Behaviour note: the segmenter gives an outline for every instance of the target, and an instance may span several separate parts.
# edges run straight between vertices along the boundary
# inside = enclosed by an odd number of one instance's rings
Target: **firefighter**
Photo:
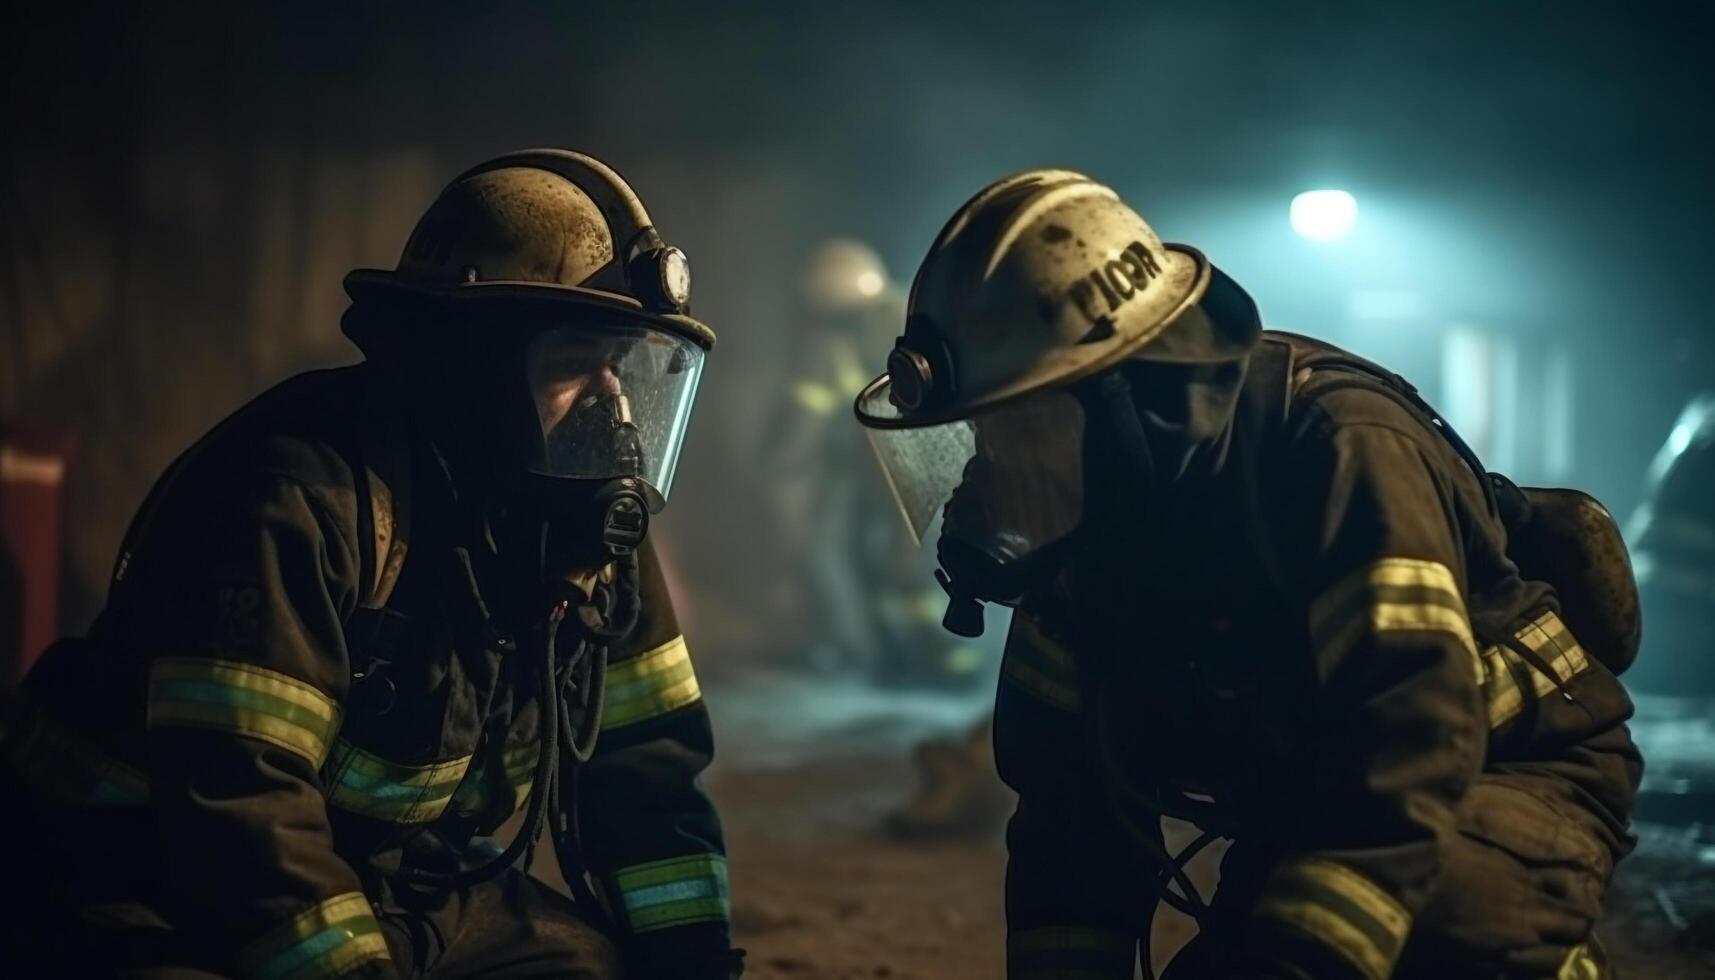
[[[1171,977],[1385,980],[1397,978],[1601,977],[1606,967],[1591,934],[1613,866],[1632,846],[1627,827],[1642,763],[1624,724],[1632,705],[1598,650],[1585,650],[1565,623],[1574,617],[1548,582],[1522,576],[1508,556],[1495,485],[1399,378],[1310,339],[1263,331],[1250,297],[1193,248],[1166,244],[1110,189],[1074,172],[1041,169],[994,183],[966,204],[943,229],[916,276],[903,337],[855,407],[908,521],[920,537],[940,513],[938,552],[952,630],[980,630],[979,600],[1014,605],[994,723],[999,772],[1019,796],[1008,830],[1008,976],[1128,978],[1159,902],[1194,915],[1201,934],[1170,966]],[[1230,841],[1213,896],[1200,894],[1183,866],[1220,838]],[[1193,822],[1203,834],[1176,854],[1162,842],[1165,816]]]
[[[686,255],[664,242],[632,188],[600,160],[564,150],[528,150],[482,163],[452,181],[414,229],[396,269],[352,272],[344,330],[367,356],[361,365],[293,377],[232,415],[175,462],[150,495],[123,542],[106,608],[88,636],[52,648],[4,717],[3,760],[13,838],[29,843],[7,875],[23,925],[7,929],[9,976],[326,977],[736,978],[721,827],[696,778],[712,757],[710,724],[654,551],[644,535],[665,502],[713,331],[690,316]],[[551,840],[573,901],[524,873],[539,835]],[[488,836],[518,814],[522,829],[503,851]]]

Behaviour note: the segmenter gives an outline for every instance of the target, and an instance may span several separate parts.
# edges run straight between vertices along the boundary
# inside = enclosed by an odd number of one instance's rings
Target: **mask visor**
[[[670,492],[706,355],[695,343],[658,330],[632,325],[581,325],[550,328],[537,333],[525,347],[523,370],[535,410],[537,429],[527,448],[529,470],[549,477],[590,480],[630,477],[641,479],[664,500]]]
[[[883,379],[860,395],[859,412],[881,423],[866,428],[867,437],[911,534],[921,544],[938,513],[945,512],[942,536],[956,539],[1002,563],[1018,562],[1072,534],[1083,518],[1083,476],[1084,412],[1077,399],[1063,389],[1046,389],[970,418],[912,428],[885,427],[900,415],[889,398],[889,381]]]

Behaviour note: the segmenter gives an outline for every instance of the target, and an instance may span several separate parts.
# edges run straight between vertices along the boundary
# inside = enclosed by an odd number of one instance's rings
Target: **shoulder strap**
[[[1473,474],[1484,496],[1486,506],[1491,516],[1501,520],[1503,515],[1494,482],[1481,460],[1470,446],[1432,405],[1426,400],[1412,383],[1397,373],[1357,355],[1289,334],[1280,334],[1284,339],[1300,341],[1311,349],[1297,357],[1294,372],[1336,371],[1345,373],[1353,379],[1348,384],[1380,389],[1408,409],[1419,421],[1448,444]],[[1296,383],[1291,386],[1295,390],[1300,386]]]

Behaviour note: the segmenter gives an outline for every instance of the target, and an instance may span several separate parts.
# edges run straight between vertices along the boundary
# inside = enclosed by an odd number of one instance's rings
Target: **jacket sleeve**
[[[149,600],[134,639],[150,659],[146,714],[154,802],[165,852],[164,896],[183,927],[216,942],[231,941],[231,966],[240,976],[314,979],[392,973],[387,948],[354,871],[335,853],[318,771],[337,732],[349,675],[341,623],[356,602],[356,551],[311,490],[288,477],[256,473],[232,481],[205,496],[203,511],[173,523],[174,539],[153,545],[177,550],[176,570]]]
[[[996,759],[1001,777],[1020,797],[1007,831],[1008,857],[1006,892],[1008,977],[1019,980],[1077,975],[1095,980],[1131,980],[1144,904],[1126,847],[1101,797],[1082,733],[1080,692],[1076,667],[1067,647],[1049,634],[1033,610],[1015,611],[1005,650],[995,716]]]
[[[623,933],[618,937],[632,975],[648,978],[725,978],[730,973],[730,900],[723,834],[715,807],[700,785],[700,776],[714,757],[711,727],[685,637],[681,634],[661,569],[651,546],[640,555],[641,616],[631,636],[611,649],[600,735],[593,758],[577,774],[579,819],[585,861],[608,893]]]
[[[1312,737],[1302,795],[1287,803],[1285,856],[1265,884],[1250,921],[1250,950],[1275,966],[1273,972],[1293,976],[1382,980],[1390,976],[1418,913],[1437,879],[1442,849],[1455,832],[1456,809],[1483,762],[1486,728],[1479,683],[1480,669],[1466,605],[1467,582],[1459,520],[1461,498],[1478,493],[1473,476],[1425,446],[1431,435],[1399,408],[1397,418],[1334,426],[1318,412],[1288,454],[1297,489],[1288,526],[1299,533],[1285,559],[1302,584],[1313,660]]]

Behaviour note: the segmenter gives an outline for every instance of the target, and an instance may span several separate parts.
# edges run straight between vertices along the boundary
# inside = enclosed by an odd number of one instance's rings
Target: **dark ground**
[[[722,754],[708,782],[728,826],[737,941],[749,950],[747,977],[753,980],[996,980],[1004,976],[1004,927],[1001,897],[1005,853],[997,831],[976,843],[912,844],[893,839],[882,830],[886,814],[910,796],[918,780],[910,748],[925,736],[956,734],[980,717],[989,700],[979,693],[950,700],[922,694],[900,696],[848,684],[758,676],[714,685],[708,694]],[[1643,826],[1639,851],[1621,866],[1602,933],[1625,980],[1711,980],[1715,971],[1715,841],[1693,830]],[[1171,949],[1185,938],[1182,923],[1157,923],[1156,946]],[[1702,915],[1703,952],[1691,948],[1681,927],[1696,932]]]

